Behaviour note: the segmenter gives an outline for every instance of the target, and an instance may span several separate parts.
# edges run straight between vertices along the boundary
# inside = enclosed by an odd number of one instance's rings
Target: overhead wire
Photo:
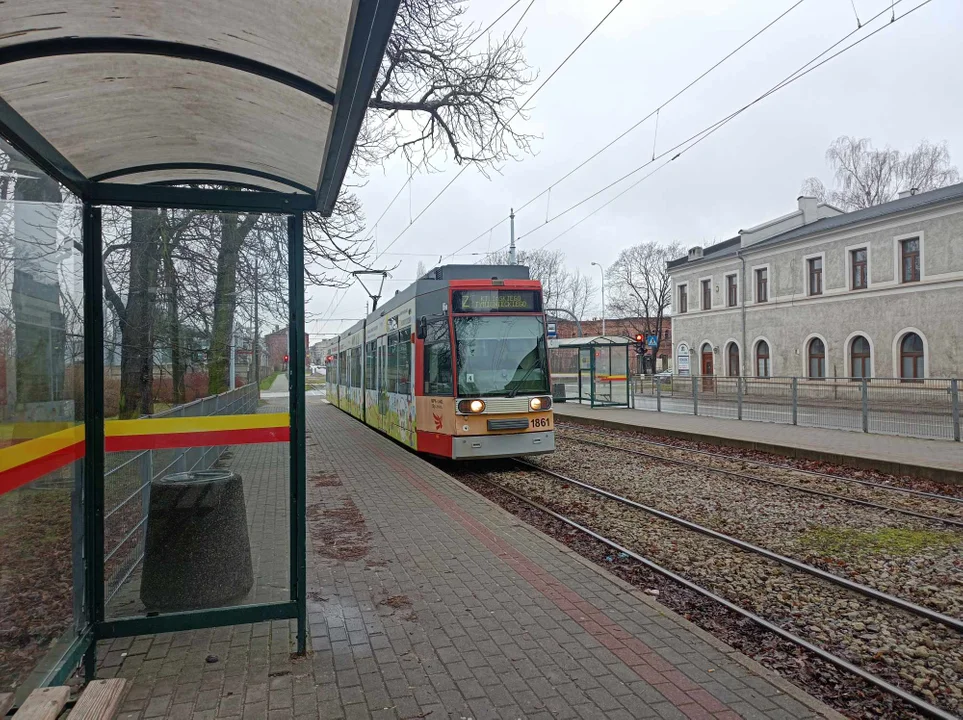
[[[594,159],[631,133],[641,125],[654,116],[658,117],[661,110],[677,99],[759,37],[803,3],[806,0],[798,0],[764,26],[725,55],[650,112],[638,120],[632,125],[541,191],[518,207],[517,212],[521,212],[534,202],[570,177]],[[506,215],[494,225],[457,249],[455,253],[459,252],[483,237],[486,233],[502,224],[509,219]],[[655,143],[655,138],[653,142],[653,160],[654,162]],[[548,212],[546,212],[546,222],[548,222]]]
[[[367,242],[375,237],[380,223],[408,185],[409,189],[409,226],[411,222],[411,206],[410,183],[416,171],[413,168],[408,177],[379,216],[374,225],[371,233],[361,243]],[[515,0],[505,10],[472,38],[465,48],[467,50],[486,34],[513,9],[524,0]],[[336,312],[347,293],[348,286],[337,289],[322,317],[328,314]],[[506,37],[505,42],[510,38],[535,1],[530,0],[529,4]],[[378,252],[377,247],[375,261],[384,255],[384,251]],[[414,98],[417,93],[413,93],[406,99],[409,101]],[[349,272],[345,271],[343,282],[347,281]],[[341,298],[334,304],[339,292],[341,292]],[[392,241],[389,246],[395,243]]]
[[[855,47],[879,32],[891,26],[895,21],[891,20],[888,24],[883,25],[820,61],[816,62],[862,29],[858,28],[852,31],[761,95],[730,114],[706,127],[669,149],[655,156],[655,160],[649,160],[570,206],[553,217],[549,222],[553,222],[602,193],[632,176],[662,158],[678,150],[670,159],[591,212],[574,225],[542,245],[540,249],[551,243],[646,179],[702,142],[741,114],[766,98]],[[925,0],[896,19],[900,20],[933,1]],[[520,240],[544,228],[549,223],[545,223],[515,239]],[[864,29],[887,12],[885,9],[863,24]],[[894,6],[904,0],[894,0]]]
[[[624,1],[616,0],[616,2],[608,12],[603,17],[549,75],[528,97],[516,110],[514,114],[505,122],[506,125],[510,124],[556,75],[594,34]],[[405,227],[385,248],[389,248],[402,237],[403,237],[414,223],[423,216],[471,165],[465,163],[459,171],[429,202],[415,217],[412,223]],[[484,145],[483,150],[494,141],[494,136]]]

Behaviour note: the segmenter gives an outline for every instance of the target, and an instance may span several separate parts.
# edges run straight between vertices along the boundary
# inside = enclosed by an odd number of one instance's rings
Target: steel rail
[[[838,481],[859,484],[883,490],[902,493],[931,499],[935,499],[963,504],[963,498],[937,493],[933,493],[852,478],[795,467],[791,465],[782,463],[769,463],[764,461],[739,458],[703,450],[684,448],[675,445],[639,438],[631,438],[636,442],[723,459],[732,462],[741,462],[758,466],[782,469]],[[577,423],[556,423],[556,427],[571,428],[579,432],[586,432],[592,434],[607,436],[605,433],[582,426]],[[633,432],[631,429],[624,432]]]
[[[757,554],[797,570],[838,585],[854,592],[898,608],[915,615],[943,625],[959,632],[963,632],[963,620],[952,617],[909,601],[872,588],[753,544],[711,529],[584,482],[574,479],[520,459],[515,459],[516,463],[541,473],[547,474],[565,482],[679,525],[717,540],[728,543],[743,550]]]
[[[675,464],[730,476],[814,495],[833,499],[879,510],[885,512],[899,513],[933,522],[947,524],[963,528],[963,520],[931,515],[910,510],[877,503],[834,493],[802,487],[791,483],[786,483],[725,469],[712,467],[689,461],[676,458],[670,458],[642,451],[587,439],[574,437],[565,438],[580,443],[619,451],[668,463]]]
[[[742,607],[645,557],[519,493],[478,475],[471,476],[499,490],[579,531],[640,563],[644,566],[748,619],[764,629],[812,653],[822,659],[865,680],[880,689],[901,699],[928,716],[942,720],[957,720],[955,716],[892,684],[880,677],[778,626],[749,610]]]

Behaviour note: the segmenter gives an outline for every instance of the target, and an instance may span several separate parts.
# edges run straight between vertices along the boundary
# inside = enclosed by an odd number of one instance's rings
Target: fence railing
[[[106,597],[108,604],[132,574],[143,558],[145,544],[151,481],[168,474],[211,469],[223,456],[227,446],[151,450],[108,454],[105,475],[106,510],[105,519],[105,561]],[[257,412],[259,396],[257,385],[252,383],[230,391],[196,400],[147,417],[156,418],[194,417],[235,414],[249,414]]]
[[[734,419],[783,423],[796,425],[945,440],[961,441],[961,381],[957,379],[929,379],[914,381],[891,378],[837,378],[815,379],[792,377],[761,378],[675,375],[633,377],[633,406],[641,409]]]

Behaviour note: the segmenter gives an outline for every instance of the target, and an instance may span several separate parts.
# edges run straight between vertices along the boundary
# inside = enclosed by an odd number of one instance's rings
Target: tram
[[[345,412],[420,453],[461,460],[542,454],[555,450],[554,424],[541,286],[523,266],[446,265],[435,268],[325,346],[327,400]]]

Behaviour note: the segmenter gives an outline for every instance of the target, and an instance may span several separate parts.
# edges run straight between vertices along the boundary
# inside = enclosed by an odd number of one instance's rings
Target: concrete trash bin
[[[145,607],[151,611],[178,611],[225,606],[242,599],[253,587],[253,571],[242,480],[239,475],[226,471],[213,470],[169,475],[151,482],[149,514],[140,595]]]
[[[566,402],[566,388],[564,383],[553,383],[552,388],[552,396],[554,402]]]

